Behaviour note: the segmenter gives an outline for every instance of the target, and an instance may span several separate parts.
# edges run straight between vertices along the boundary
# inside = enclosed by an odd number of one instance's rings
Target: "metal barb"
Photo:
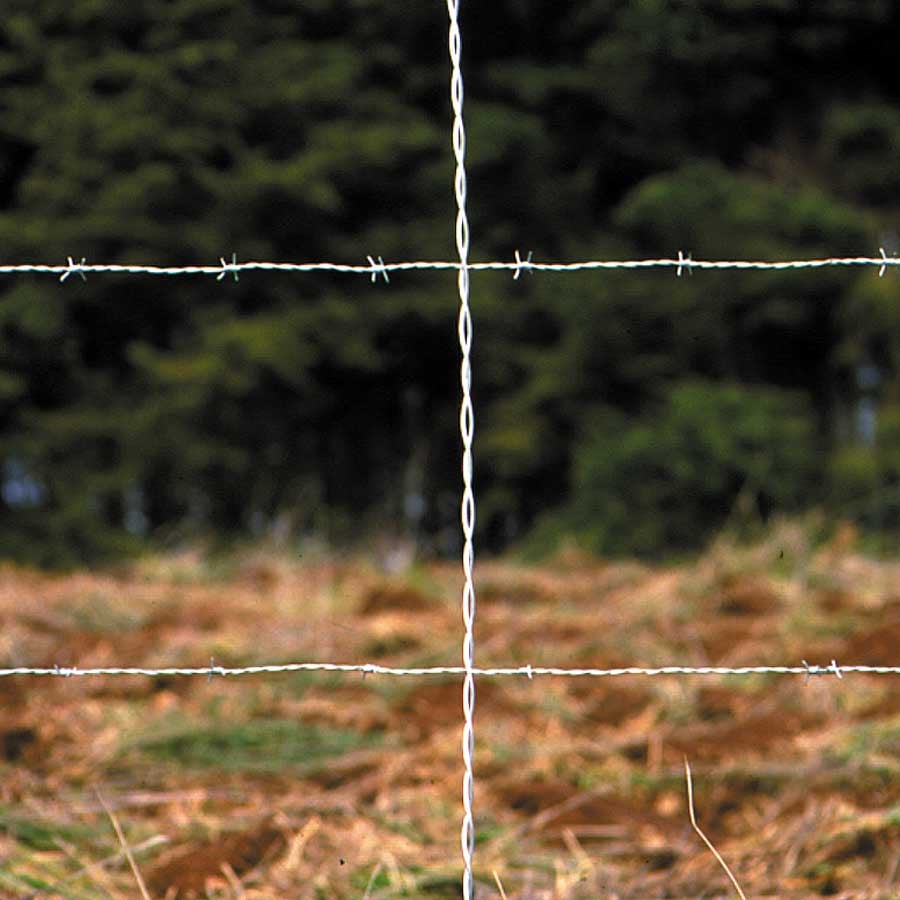
[[[692,255],[689,253],[686,258],[680,249],[678,255],[678,264],[676,273],[678,277],[682,276],[683,269],[686,269],[689,275],[692,275],[692,270],[693,266]]]
[[[806,670],[804,678],[804,685],[808,684],[810,676],[817,676],[834,675],[839,679],[843,679],[843,672],[834,658],[827,667],[814,664],[809,664],[805,659],[800,661]]]
[[[883,277],[885,273],[887,266],[891,264],[884,248],[885,247],[879,247],[882,261],[879,271],[879,277]]]
[[[232,274],[235,282],[239,282],[239,270],[236,255],[236,253],[232,253],[232,263],[226,263],[224,257],[220,257],[220,262],[223,270],[217,275],[217,281],[222,281],[229,272]]]
[[[809,666],[811,665],[804,659],[800,661],[805,668],[806,672],[804,678],[804,686],[808,684],[811,676],[820,674],[818,671],[819,666]]]
[[[380,274],[386,283],[390,283],[390,280],[386,266],[382,257],[378,255],[378,261],[376,262],[370,254],[367,258],[372,268],[371,281],[374,284]]]
[[[516,265],[515,272],[513,276],[514,280],[518,280],[524,268],[529,274],[533,274],[532,265],[533,251],[528,251],[527,258],[523,262],[518,249],[515,249],[515,261]]]
[[[82,281],[86,281],[86,277],[82,268],[86,265],[86,258],[82,257],[80,264],[74,263],[73,259],[70,255],[67,259],[68,263],[68,268],[60,277],[60,282],[65,282],[71,274],[76,273],[81,277]]]

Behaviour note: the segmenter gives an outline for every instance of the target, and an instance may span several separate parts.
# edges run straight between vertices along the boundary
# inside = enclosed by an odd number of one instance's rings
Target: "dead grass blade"
[[[83,867],[67,876],[60,882],[64,884],[83,876],[92,877],[97,871],[119,862],[125,855],[124,851],[120,851],[103,859],[84,864],[71,852],[72,848],[63,842],[58,837],[54,840],[68,855]],[[163,835],[156,835],[145,840],[131,848],[133,852],[141,852],[168,843],[169,839]]]
[[[693,828],[707,846],[728,876],[741,900],[747,899],[735,877],[722,857],[697,824],[694,808],[692,780],[689,762],[686,755],[684,759],[687,788],[689,816]]]
[[[236,898],[244,898],[246,895],[242,882],[233,868],[227,861],[220,864],[220,869],[228,882]]]
[[[507,895],[506,895],[501,881],[499,875],[495,869],[492,873],[496,883],[501,896],[502,900],[508,900]]]
[[[98,799],[111,821],[118,839],[128,861],[140,891],[143,900],[152,900],[135,861],[122,829],[117,818],[106,802],[99,790],[96,791]]]
[[[370,900],[372,890],[373,890],[376,880],[383,867],[383,862],[380,860],[374,868],[367,884],[363,898],[363,900]]]

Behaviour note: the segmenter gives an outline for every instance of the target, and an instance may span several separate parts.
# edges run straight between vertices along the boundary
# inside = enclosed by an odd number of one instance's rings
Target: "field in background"
[[[314,674],[230,678],[2,678],[0,686],[0,897],[137,897],[137,888],[100,797],[118,818],[152,897],[353,898],[459,897],[461,679]],[[690,828],[682,758],[692,761],[697,818],[750,896],[888,898],[900,895],[900,683],[893,676],[802,676],[479,679],[476,716],[476,870],[480,897],[497,896],[495,870],[510,898],[730,897],[726,875]],[[802,529],[784,525],[751,550],[719,545],[694,564],[670,568],[598,563],[573,555],[541,567],[479,562],[476,659],[479,665],[646,666],[830,663],[900,663],[900,564],[873,562],[856,553],[852,533],[814,550]],[[191,554],[141,562],[118,574],[49,576],[9,567],[0,570],[0,664],[37,666],[198,666],[310,661],[420,665],[459,664],[462,629],[457,565],[427,565],[390,577],[365,562],[289,560],[258,554],[215,565]]]

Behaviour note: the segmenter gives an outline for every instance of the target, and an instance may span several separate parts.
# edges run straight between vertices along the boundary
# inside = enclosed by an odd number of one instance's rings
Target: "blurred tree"
[[[151,537],[262,533],[276,521],[343,539],[379,527],[403,529],[409,483],[421,494],[416,521],[438,547],[458,518],[457,362],[453,274],[397,274],[387,287],[349,278],[248,273],[239,282],[198,279],[15,277],[0,287],[0,554],[68,562],[123,552]],[[361,1],[214,0],[8,0],[0,26],[0,242],[4,262],[87,260],[179,265],[229,258],[351,261],[454,257],[445,16],[436,8]],[[472,258],[511,258],[516,247],[541,259],[666,255],[783,257],[870,252],[900,229],[893,157],[900,86],[894,63],[900,11],[886,0],[808,4],[799,0],[584,0],[578,4],[503,0],[463,8]],[[889,282],[865,271],[805,274],[601,273],[511,279],[488,273],[473,276],[479,528],[493,550],[517,540],[549,509],[587,528],[569,501],[596,442],[597,411],[614,409],[624,430],[644,428],[682,382],[743,382],[749,409],[756,389],[801,391],[811,403],[817,454],[832,454],[860,360],[875,360],[888,394],[899,384]],[[656,545],[637,535],[622,551]]]
[[[580,534],[589,549],[603,554],[636,553],[645,556],[694,549],[721,526],[742,494],[750,497],[762,517],[775,508],[785,512],[798,512],[819,495],[824,459],[816,450],[814,419],[803,397],[769,388],[750,389],[736,385],[680,382],[660,406],[631,424],[613,412],[597,416],[577,453],[569,525]]]

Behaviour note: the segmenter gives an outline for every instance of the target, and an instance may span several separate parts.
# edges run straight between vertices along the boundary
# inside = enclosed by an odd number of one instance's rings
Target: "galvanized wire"
[[[432,261],[424,260],[385,262],[382,257],[367,256],[368,264],[353,264],[329,262],[285,262],[259,261],[237,262],[235,254],[229,263],[222,256],[218,265],[167,266],[89,263],[83,258],[77,263],[70,256],[66,264],[0,264],[0,275],[31,274],[52,274],[65,281],[74,274],[84,278],[88,275],[103,274],[170,276],[214,275],[220,281],[230,274],[236,281],[242,272],[269,271],[292,273],[308,273],[325,272],[368,275],[373,282],[380,277],[389,282],[389,273],[427,270],[510,271],[517,280],[523,272],[561,273],[591,270],[675,269],[677,275],[705,270],[748,270],[775,271],[851,267],[875,267],[882,277],[888,268],[900,266],[900,259],[888,256],[882,248],[879,256],[835,257],[773,261],[753,260],[703,260],[679,253],[679,257],[620,260],[592,260],[568,262],[537,262],[530,253],[525,260],[516,252],[513,261]],[[461,226],[457,221],[457,237],[463,237],[468,253],[468,226],[465,217]],[[464,169],[461,185],[465,192]],[[454,147],[457,133],[454,129]]]
[[[455,233],[458,258],[458,290],[459,300],[458,333],[461,356],[460,376],[461,396],[459,425],[463,451],[462,460],[463,491],[461,505],[461,522],[464,541],[462,553],[464,580],[462,595],[462,610],[464,629],[462,652],[464,675],[462,704],[464,718],[462,740],[462,754],[464,767],[462,788],[463,814],[460,838],[464,866],[462,887],[464,900],[472,900],[474,885],[472,863],[474,848],[474,719],[475,697],[474,656],[474,629],[476,606],[474,579],[474,532],[476,509],[473,487],[473,463],[474,411],[471,393],[472,381],[471,356],[473,329],[469,298],[469,226],[466,209],[467,187],[465,162],[466,136],[463,114],[464,88],[461,67],[461,37],[459,25],[459,0],[447,0],[449,19],[448,43],[451,66],[450,94],[453,113],[452,142],[455,164],[454,190],[457,208]]]
[[[806,679],[816,676],[834,676],[842,679],[846,674],[900,675],[900,666],[880,666],[860,664],[842,665],[833,660],[825,665],[804,662],[800,665],[718,666],[692,666],[672,665],[655,667],[577,668],[526,665],[511,667],[439,666],[417,667],[393,667],[370,663],[354,664],[311,662],[255,665],[235,667],[221,666],[212,661],[206,666],[184,667],[95,667],[59,666],[0,668],[0,677],[26,676],[70,678],[120,676],[161,677],[174,676],[215,678],[306,672],[356,673],[363,675],[406,676],[523,677],[529,679],[545,676],[561,677],[694,676],[799,675]]]

